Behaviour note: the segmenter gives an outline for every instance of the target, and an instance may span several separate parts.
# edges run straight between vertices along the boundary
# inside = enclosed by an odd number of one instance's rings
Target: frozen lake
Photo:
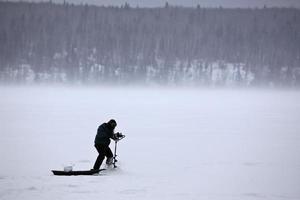
[[[67,199],[77,200],[108,199],[204,199],[208,200],[287,199],[300,200],[300,91],[249,90],[159,89],[86,88],[30,87],[0,87],[0,200]],[[52,175],[50,169],[61,169],[66,165],[74,164],[74,170],[91,169],[97,156],[93,143],[98,125],[114,117],[118,123],[116,130],[128,136],[118,144],[119,166],[116,170],[108,170],[100,176],[58,177]]]

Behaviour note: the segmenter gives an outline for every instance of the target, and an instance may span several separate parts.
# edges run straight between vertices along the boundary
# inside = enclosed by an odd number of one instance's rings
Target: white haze
[[[0,199],[6,200],[63,199],[81,200],[106,199],[204,199],[208,200],[287,199],[300,199],[300,133],[300,91],[242,90],[167,89],[133,88],[95,88],[15,87],[0,87]],[[91,169],[97,155],[92,145],[98,124],[114,117],[118,122],[117,131],[123,132],[127,137],[118,145],[119,167],[115,170],[108,170],[100,176],[58,177],[51,174],[51,169],[62,169],[64,165],[74,164],[74,170]]]

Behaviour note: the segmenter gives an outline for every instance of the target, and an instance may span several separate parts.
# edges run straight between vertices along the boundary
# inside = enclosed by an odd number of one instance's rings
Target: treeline
[[[187,83],[205,85],[219,84],[254,85],[276,85],[287,86],[300,84],[300,10],[291,8],[235,9],[213,8],[204,8],[200,5],[194,8],[174,7],[167,4],[164,8],[133,8],[129,4],[119,7],[101,7],[88,5],[58,4],[49,3],[0,2],[0,79],[4,82],[69,82],[92,83],[135,83],[182,84]]]

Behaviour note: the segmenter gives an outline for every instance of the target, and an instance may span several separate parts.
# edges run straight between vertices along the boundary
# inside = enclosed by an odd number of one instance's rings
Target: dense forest
[[[252,8],[242,9],[204,8],[199,5],[195,8],[175,7],[167,4],[162,8],[144,8],[132,7],[128,4],[118,7],[103,7],[89,5],[55,4],[50,1],[46,3],[0,2],[0,83],[67,83],[90,84],[139,84],[188,85],[271,86],[300,86],[300,10],[293,8]]]

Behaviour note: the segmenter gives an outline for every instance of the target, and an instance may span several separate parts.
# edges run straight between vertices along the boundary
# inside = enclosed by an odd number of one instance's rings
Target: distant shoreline
[[[51,2],[57,4],[65,4],[63,3],[78,5],[83,5],[85,4],[93,6],[103,6],[108,7],[112,6],[117,7],[122,7],[127,3],[133,8],[139,7],[140,8],[162,8],[166,6],[166,2],[168,2],[168,5],[174,7],[180,7],[195,8],[199,5],[203,8],[220,8],[218,7],[227,8],[256,8],[258,9],[266,7],[269,8],[295,8],[300,9],[300,1],[296,0],[279,0],[275,1],[269,0],[257,0],[245,1],[247,0],[237,2],[228,0],[226,1],[218,0],[214,1],[206,0],[201,0],[201,2],[194,0],[185,0],[179,1],[181,0],[166,1],[162,0],[158,1],[145,1],[148,3],[142,3],[138,0],[129,0],[125,1],[118,0],[114,1],[108,0],[0,0],[0,2],[25,2],[34,3],[45,2],[43,3]]]

